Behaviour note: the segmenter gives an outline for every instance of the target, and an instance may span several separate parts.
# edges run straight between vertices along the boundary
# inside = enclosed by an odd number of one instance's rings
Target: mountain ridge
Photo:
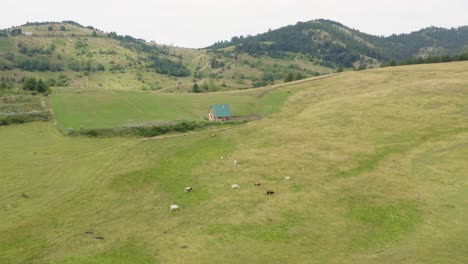
[[[91,26],[85,26],[73,21],[51,22],[29,22],[23,25],[0,30],[0,78],[20,85],[25,78],[38,77],[70,80],[70,87],[118,88],[150,90],[162,90],[174,92],[207,92],[264,86],[349,69],[374,68],[415,57],[426,58],[431,56],[454,55],[468,51],[468,25],[450,29],[435,27],[429,27],[407,34],[392,35],[387,37],[371,35],[346,26],[339,22],[325,19],[319,19],[290,25],[252,36],[235,36],[229,41],[222,41],[201,49],[182,48],[163,45],[126,35],[119,35],[114,32],[105,32]],[[196,85],[202,89],[191,89]]]
[[[410,57],[425,57],[435,55],[454,55],[468,50],[468,26],[448,29],[437,27],[428,27],[411,33],[395,34],[385,37],[368,34],[346,26],[338,22],[324,19],[318,19],[305,22],[300,22],[253,36],[243,37],[234,36],[231,40],[216,43],[206,48],[215,50],[233,46],[237,52],[246,52],[252,55],[280,56],[281,53],[291,52],[311,55],[311,59],[327,63],[331,62],[337,66],[351,67],[355,62],[364,60],[362,56],[382,62],[387,62],[393,60],[401,61]]]

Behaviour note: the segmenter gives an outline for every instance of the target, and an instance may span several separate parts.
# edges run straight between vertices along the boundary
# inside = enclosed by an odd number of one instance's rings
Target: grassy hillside
[[[266,86],[349,69],[377,68],[381,66],[411,59],[416,61],[433,56],[452,56],[467,52],[468,28],[445,29],[432,27],[408,34],[379,37],[363,33],[333,21],[320,19],[306,22],[302,22],[254,36],[233,37],[230,41],[221,41],[205,49],[190,49],[161,45],[128,36],[121,36],[114,32],[106,33],[92,27],[85,27],[73,21],[55,22],[31,23],[18,27],[0,30],[0,81],[19,87],[29,77],[42,78],[59,87],[129,90],[160,90],[168,92],[191,92],[195,83],[200,87],[199,92],[213,92]]]
[[[152,140],[71,138],[63,136],[49,123],[32,123],[18,126],[0,127],[0,214],[0,263],[464,263],[468,257],[467,192],[466,172],[468,168],[467,85],[468,62],[432,65],[399,67],[341,74],[327,79],[298,83],[279,90],[293,92],[280,112],[262,120],[228,130],[218,131],[215,141],[206,133]],[[180,211],[169,212],[169,204],[180,204]],[[195,188],[191,194],[182,191],[187,185]],[[233,183],[240,184],[241,190],[230,190]],[[264,194],[269,188],[276,192],[272,197]],[[83,96],[78,94],[56,94],[60,96]],[[253,186],[256,181],[263,183],[261,187]],[[274,95],[263,100],[275,101]],[[233,165],[234,158],[239,161],[238,166]],[[291,181],[282,180],[290,175]]]
[[[166,48],[147,43],[128,36],[119,36],[115,33],[105,33],[91,27],[87,28],[75,23],[65,22],[67,23],[35,23],[8,30],[10,36],[0,38],[0,66],[3,71],[1,77],[13,83],[20,83],[24,78],[29,76],[58,79],[61,74],[69,78],[69,82],[64,86],[95,88],[111,88],[115,87],[131,89],[160,89],[162,85],[167,86],[190,80],[182,78],[190,75],[189,70],[185,68],[177,55],[169,53]],[[25,32],[31,32],[33,36],[25,36]],[[180,81],[175,81],[174,76],[180,77]],[[21,29],[21,33],[12,33]],[[188,73],[181,73],[185,69]]]
[[[282,83],[287,74],[300,74],[302,78],[332,72],[332,69],[318,65],[304,58],[298,58],[294,63],[284,59],[256,58],[246,54],[234,57],[224,57],[216,53],[206,50],[187,49],[160,45],[128,36],[120,36],[114,32],[106,33],[92,27],[85,27],[73,22],[61,23],[29,23],[23,26],[4,30],[4,36],[0,35],[0,80],[19,86],[25,78],[32,77],[55,80],[64,79],[58,86],[63,86],[96,89],[157,90],[190,92],[195,83],[203,87],[202,92],[209,92],[240,89]],[[28,31],[32,36],[25,35]]]

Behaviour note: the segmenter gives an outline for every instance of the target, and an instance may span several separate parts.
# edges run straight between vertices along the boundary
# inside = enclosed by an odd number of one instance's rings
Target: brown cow
[[[260,182],[256,182],[255,185],[256,187],[260,187],[261,185],[261,183]]]
[[[273,195],[274,193],[274,191],[273,190],[269,190],[265,193],[268,195]]]

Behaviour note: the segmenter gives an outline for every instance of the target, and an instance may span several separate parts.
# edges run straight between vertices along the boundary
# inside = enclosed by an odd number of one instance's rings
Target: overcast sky
[[[86,26],[90,25],[108,32],[114,31],[122,35],[126,34],[164,44],[173,44],[178,46],[195,48],[204,47],[220,40],[227,40],[234,36],[260,33],[301,21],[323,18],[334,20],[361,31],[377,35],[390,35],[394,33],[408,33],[429,26],[456,27],[468,24],[468,0],[308,0],[184,0],[133,0],[129,1],[115,0],[1,0],[0,29],[31,22],[73,20]]]

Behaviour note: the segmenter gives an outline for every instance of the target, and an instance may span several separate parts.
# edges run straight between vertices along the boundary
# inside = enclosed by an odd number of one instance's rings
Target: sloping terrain
[[[333,69],[317,65],[310,61],[302,59],[292,62],[288,60],[267,58],[258,59],[246,54],[230,58],[222,57],[208,50],[187,49],[161,45],[127,36],[121,36],[113,32],[106,33],[92,27],[84,27],[74,22],[67,21],[60,23],[29,23],[22,26],[4,30],[0,37],[0,82],[6,82],[20,87],[25,79],[31,77],[42,78],[59,87],[75,87],[92,89],[149,90],[181,91],[186,92],[191,91],[196,82],[200,87],[200,92],[209,92],[240,89],[277,83],[282,83],[287,74],[293,74],[302,78],[332,72]]]
[[[449,29],[431,27],[407,34],[393,35],[389,37],[380,37],[367,34],[330,20],[319,19],[306,22],[298,22],[297,24],[284,27],[254,36],[240,37],[234,37],[229,41],[217,43],[209,48],[216,51],[221,51],[226,48],[237,53],[242,52],[255,56],[264,56],[276,58],[284,58],[305,57],[317,64],[332,68],[343,67],[355,67],[359,65],[374,67],[392,60],[399,61],[413,57],[425,57],[437,55],[454,55],[468,51],[468,26]]]
[[[260,87],[351,69],[377,68],[383,65],[393,64],[411,59],[415,60],[437,56],[453,56],[468,53],[468,26],[450,29],[430,27],[413,33],[382,37],[366,34],[336,22],[320,19],[295,24],[253,36],[234,37],[229,41],[222,41],[204,49],[182,48],[157,44],[128,36],[121,36],[114,32],[106,33],[92,27],[85,27],[73,21],[55,22],[28,23],[23,26],[0,30],[0,81],[19,88],[28,77],[42,78],[53,86],[98,90],[159,90],[169,92],[193,92],[202,93]]]
[[[321,80],[312,80],[283,87],[291,95],[281,110],[267,118],[217,133],[214,140],[206,133],[151,140],[113,138],[109,139],[72,138],[59,134],[50,122],[0,127],[0,215],[0,263],[464,263],[468,257],[467,192],[468,116],[468,63],[445,64],[401,67],[346,73]],[[170,204],[178,204],[181,210],[169,212]],[[240,184],[241,190],[231,190],[231,184]],[[193,192],[183,192],[186,186],[193,186]],[[276,194],[266,197],[266,190],[273,190]]]

